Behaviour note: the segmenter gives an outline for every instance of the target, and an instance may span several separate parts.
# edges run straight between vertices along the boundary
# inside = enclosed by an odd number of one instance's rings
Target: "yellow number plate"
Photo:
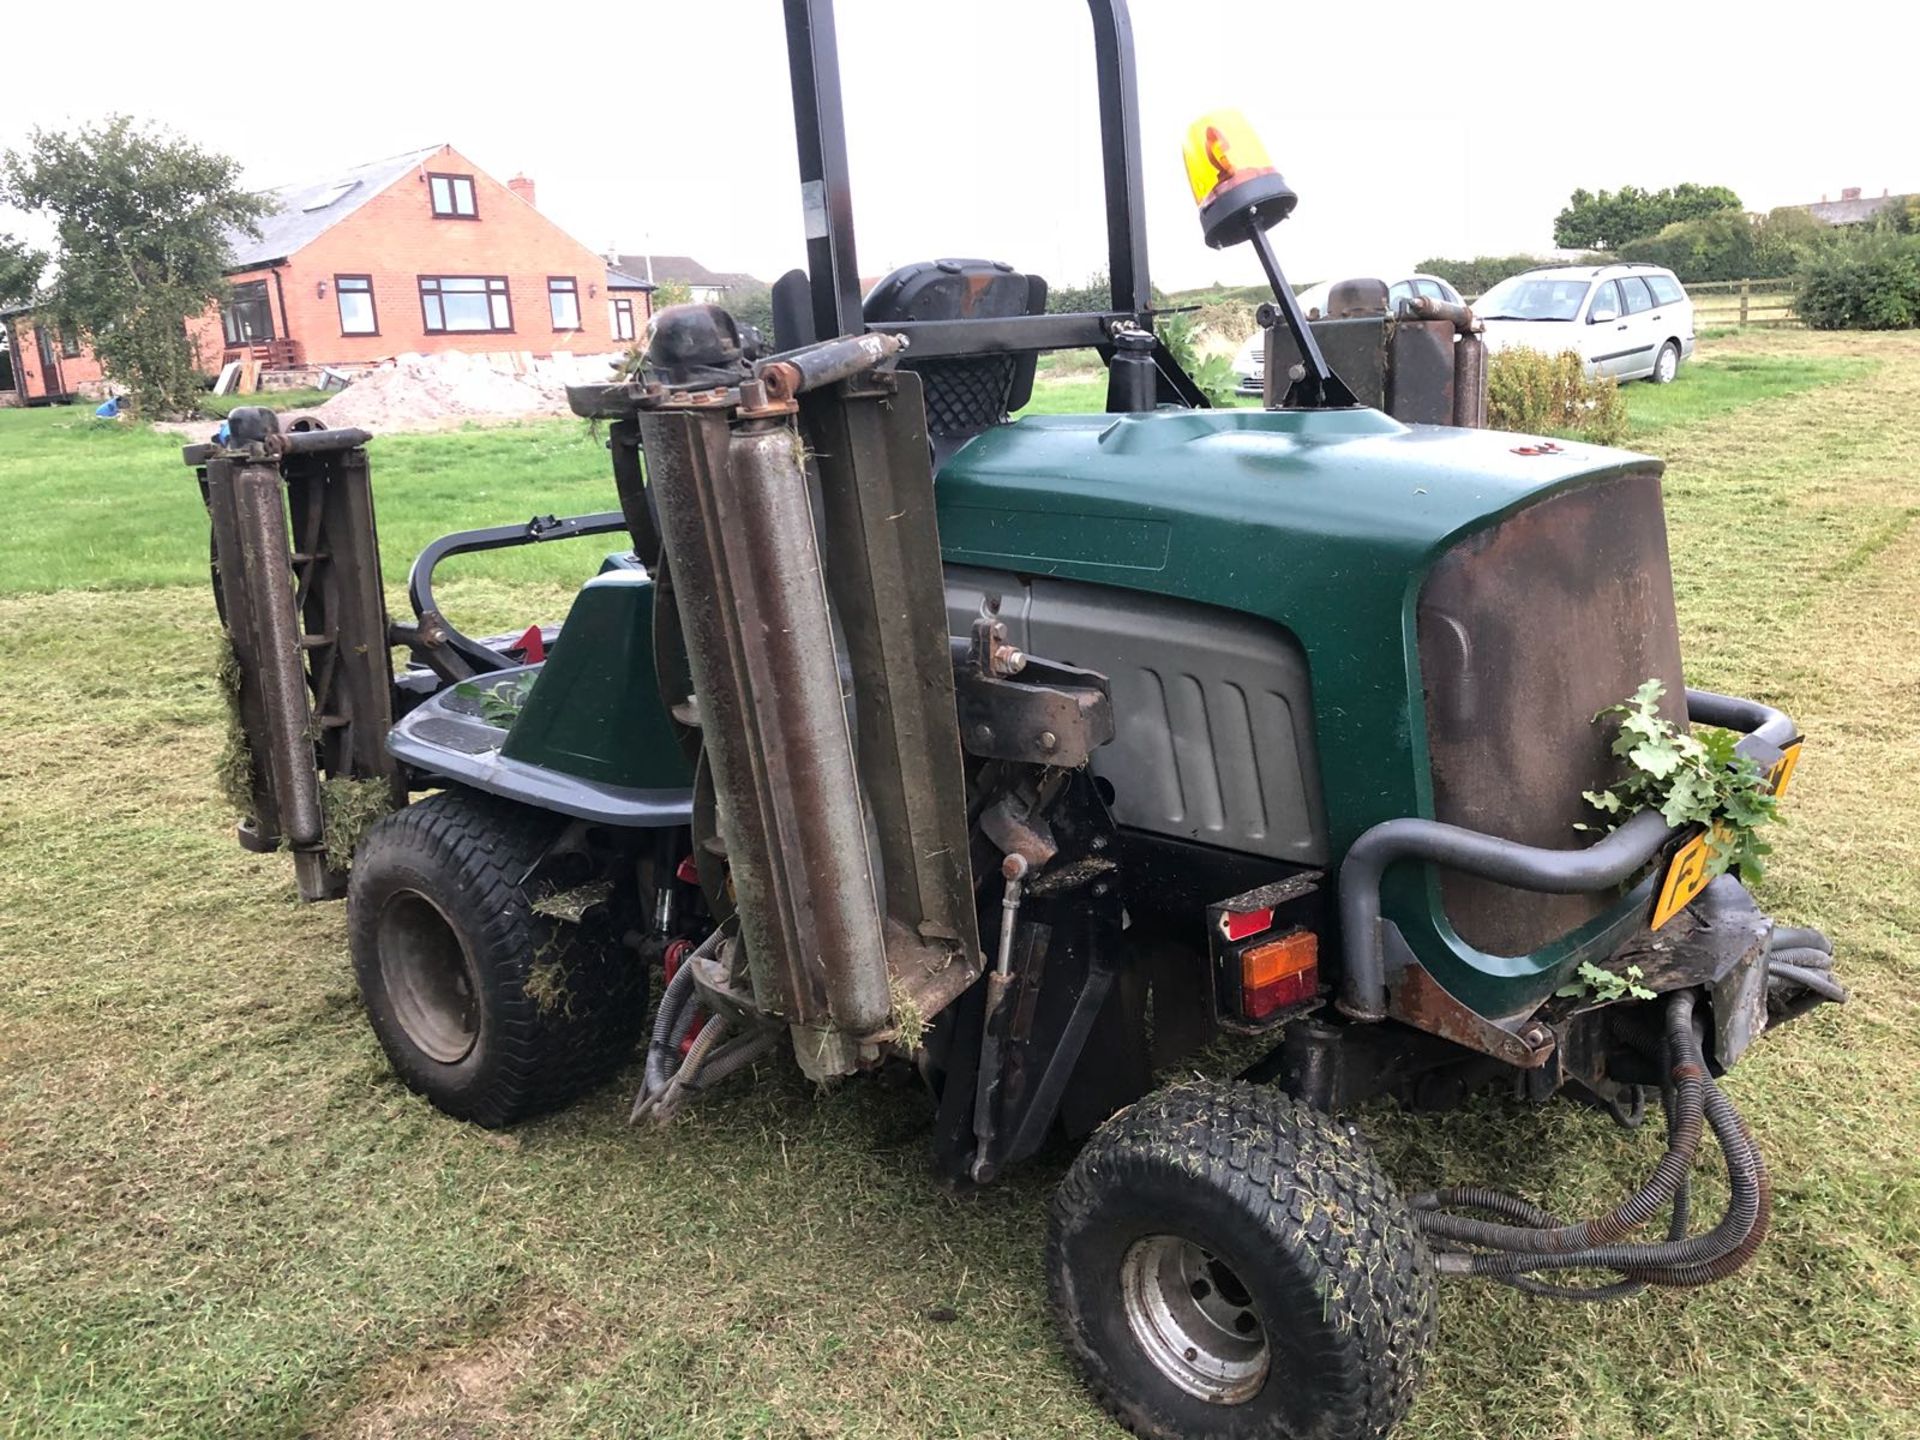
[[[1767,789],[1777,797],[1784,795],[1799,759],[1804,742],[1796,741],[1785,749],[1767,774]]]
[[[1652,929],[1660,929],[1702,892],[1710,880],[1711,842],[1713,833],[1724,830],[1724,826],[1716,825],[1713,832],[1704,831],[1677,850],[1668,865],[1650,923]],[[1785,749],[1767,775],[1767,789],[1776,796],[1784,794],[1799,759],[1803,742],[1797,741]]]
[[[1662,927],[1705,889],[1710,879],[1710,832],[1703,831],[1677,850],[1669,863],[1650,924],[1656,930]]]

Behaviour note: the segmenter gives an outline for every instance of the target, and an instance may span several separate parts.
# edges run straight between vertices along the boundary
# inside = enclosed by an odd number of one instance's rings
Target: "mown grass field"
[[[500,1136],[444,1120],[393,1082],[357,1010],[338,908],[298,906],[286,860],[238,850],[209,775],[220,723],[200,505],[173,443],[62,412],[0,413],[0,490],[10,502],[0,553],[0,1436],[1112,1436],[1052,1342],[1040,1264],[1045,1199],[1066,1158],[1055,1154],[987,1193],[955,1199],[927,1179],[921,1103],[910,1093],[857,1082],[818,1097],[785,1071],[713,1098],[664,1135],[627,1130],[625,1081],[563,1114]],[[1631,388],[1637,443],[1666,457],[1673,556],[1690,679],[1787,706],[1811,735],[1763,900],[1782,917],[1829,930],[1856,1000],[1769,1038],[1727,1082],[1770,1160],[1778,1202],[1773,1236],[1752,1270],[1719,1288],[1611,1307],[1559,1308],[1467,1283],[1443,1289],[1440,1337],[1407,1437],[1842,1437],[1911,1435],[1920,1390],[1920,828],[1920,337],[1776,333],[1714,344],[1669,392]],[[390,583],[424,539],[453,526],[612,506],[603,451],[576,426],[377,440],[374,459]],[[1445,1117],[1374,1108],[1360,1118],[1403,1185],[1496,1179],[1571,1213],[1608,1203],[1658,1155],[1658,1136],[1617,1131],[1589,1110],[1488,1099]],[[450,610],[490,625],[557,613],[604,541],[480,561],[445,587]]]

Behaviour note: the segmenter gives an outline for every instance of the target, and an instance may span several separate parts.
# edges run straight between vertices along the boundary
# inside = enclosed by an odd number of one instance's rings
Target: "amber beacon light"
[[[1207,113],[1189,127],[1183,153],[1190,187],[1199,209],[1204,238],[1210,247],[1219,248],[1247,239],[1255,229],[1267,229],[1290,214],[1298,201],[1295,193],[1275,169],[1259,137],[1238,109],[1223,109]]]

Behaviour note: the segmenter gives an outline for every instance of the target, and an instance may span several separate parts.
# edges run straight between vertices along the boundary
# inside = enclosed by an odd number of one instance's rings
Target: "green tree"
[[[225,294],[231,233],[256,233],[266,200],[240,187],[237,163],[163,130],[119,116],[68,132],[35,129],[23,149],[8,152],[0,169],[0,195],[21,208],[50,216],[56,229],[55,272],[44,306],[61,332],[88,340],[108,376],[125,387],[136,413],[178,413],[190,408],[199,386],[198,366],[186,324]]]
[[[1797,274],[1837,239],[1836,229],[1816,219],[1806,209],[1790,206],[1775,209],[1756,224],[1754,234],[1754,277],[1783,277]]]
[[[1631,185],[1615,191],[1575,189],[1567,206],[1556,216],[1554,228],[1555,245],[1564,248],[1613,250],[1630,241],[1655,234],[1668,225],[1742,207],[1739,197],[1729,187],[1686,184],[1651,192]]]
[[[1619,253],[1623,260],[1666,266],[1687,283],[1745,278],[1755,274],[1755,227],[1742,210],[1725,210],[1709,216],[1671,223],[1653,235],[1628,241],[1620,246]]]
[[[11,234],[0,232],[0,307],[27,302],[35,297],[46,260],[45,254],[32,248]]]
[[[771,290],[768,286],[754,282],[732,286],[725,292],[722,303],[740,326],[758,329],[766,353],[771,353],[774,342],[773,311]]]
[[[690,303],[692,299],[691,287],[687,282],[668,280],[659,282],[651,298],[651,308],[656,313],[670,306]]]

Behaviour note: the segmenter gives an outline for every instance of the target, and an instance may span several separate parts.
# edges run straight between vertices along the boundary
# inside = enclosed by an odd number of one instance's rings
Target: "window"
[[[635,327],[633,301],[623,298],[610,301],[609,306],[610,329],[614,339],[630,341],[635,338]]]
[[[1444,302],[1451,302],[1446,290],[1437,280],[1418,278],[1413,281],[1414,287],[1420,296]]]
[[[508,281],[503,277],[421,276],[418,280],[426,332],[430,334],[457,333],[510,333],[513,328]]]
[[[223,326],[226,345],[236,347],[274,339],[275,334],[266,280],[258,280],[234,285],[229,300],[223,310]]]
[[[552,326],[555,331],[576,331],[582,329],[577,282],[576,277],[549,277],[548,288]]]
[[[1644,280],[1638,276],[1624,278],[1618,282],[1625,297],[1627,314],[1639,314],[1653,309],[1654,300]]]
[[[335,275],[334,280],[342,336],[359,335],[377,336],[379,332],[370,275]]]
[[[36,336],[43,383],[44,385],[56,366],[55,348],[52,330],[48,326],[42,325],[36,328]]]
[[[66,358],[78,358],[81,349],[78,332],[71,330],[61,331],[60,350],[61,355]]]
[[[1551,279],[1521,275],[1500,282],[1489,289],[1473,306],[1475,313],[1484,319],[1506,319],[1552,321],[1573,321],[1590,291],[1588,280],[1572,278]]]
[[[1588,323],[1602,323],[1614,321],[1620,317],[1621,307],[1617,284],[1608,280],[1595,288],[1588,316]]]
[[[1663,305],[1681,303],[1686,297],[1679,284],[1671,276],[1655,274],[1646,277],[1646,282],[1649,286],[1657,304]]]
[[[428,176],[433,216],[441,218],[477,219],[474,183],[472,175],[430,174]]]

